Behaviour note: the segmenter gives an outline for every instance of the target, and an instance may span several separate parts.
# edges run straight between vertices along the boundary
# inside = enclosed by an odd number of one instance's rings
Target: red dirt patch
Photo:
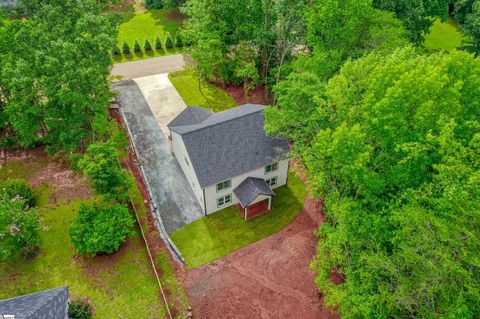
[[[322,297],[317,288],[314,281],[314,273],[310,270],[309,265],[316,251],[316,245],[317,239],[314,234],[323,220],[320,209],[322,205],[320,201],[312,199],[309,193],[303,209],[297,218],[285,229],[269,237],[237,251],[211,263],[186,272],[185,277],[185,285],[196,318],[223,318],[227,317],[248,318],[339,318],[339,315],[333,313],[323,305]]]
[[[248,99],[245,99],[244,86],[233,86],[226,86],[228,87],[216,86],[219,88],[230,94],[237,104],[242,105],[247,103],[262,104],[266,105],[271,104],[270,97],[265,99],[265,88],[262,86],[258,86],[250,92]]]

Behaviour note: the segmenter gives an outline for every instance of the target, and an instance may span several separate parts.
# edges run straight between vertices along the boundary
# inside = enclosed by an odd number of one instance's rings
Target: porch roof
[[[259,196],[262,195],[270,196],[274,196],[275,194],[263,179],[251,177],[248,177],[238,186],[232,191],[237,197],[243,207],[247,206]]]

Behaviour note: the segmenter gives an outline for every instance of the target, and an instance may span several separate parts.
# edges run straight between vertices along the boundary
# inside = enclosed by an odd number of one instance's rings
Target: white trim
[[[227,194],[227,195],[220,197],[217,198],[217,208],[221,208],[225,207],[230,204],[232,204],[233,200],[232,194]],[[221,200],[222,198],[224,203],[221,205],[219,205],[219,200]],[[228,197],[230,197],[230,200],[227,202],[225,199]]]
[[[225,180],[215,184],[216,192],[219,193],[220,193],[231,188],[232,186],[232,180],[231,178],[226,180]],[[229,186],[224,188],[220,190],[218,190],[218,185],[226,182],[229,182]]]

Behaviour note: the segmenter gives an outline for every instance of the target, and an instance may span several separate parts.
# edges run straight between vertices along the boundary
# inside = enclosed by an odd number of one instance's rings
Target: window
[[[232,195],[230,194],[228,195],[217,199],[217,207],[219,208],[227,205],[231,203],[232,201]]]
[[[273,163],[271,164],[266,166],[265,168],[265,172],[266,174],[272,172],[277,171],[278,169],[278,163]]]
[[[277,185],[277,177],[273,177],[273,178],[266,180],[266,182],[269,187],[273,187]]]
[[[217,192],[218,192],[222,191],[231,187],[231,180],[227,180],[217,184],[216,189],[217,187]]]

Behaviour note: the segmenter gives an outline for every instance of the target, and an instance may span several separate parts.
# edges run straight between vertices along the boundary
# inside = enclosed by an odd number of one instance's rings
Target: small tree
[[[18,197],[11,199],[3,193],[0,197],[0,262],[10,259],[22,253],[28,256],[32,256],[36,251],[40,242],[39,229],[40,231],[40,222],[36,211],[31,209],[26,208],[26,203]]]
[[[161,40],[158,36],[158,34],[155,39],[155,49],[158,51],[163,50],[163,45]]]
[[[35,204],[35,195],[32,189],[28,183],[24,180],[18,179],[10,179],[0,185],[0,191],[6,198],[11,200],[17,198],[23,200],[24,204],[25,204],[25,208],[33,207]]]
[[[138,40],[135,39],[134,46],[134,51],[135,53],[139,53],[142,52],[141,47],[138,41]]]
[[[131,53],[131,50],[129,45],[124,39],[122,46],[122,51],[124,55],[127,55]]]
[[[174,47],[173,39],[172,38],[169,32],[166,32],[165,43],[165,47],[168,49],[170,49]]]
[[[111,142],[99,142],[90,144],[83,158],[78,161],[78,166],[92,181],[92,186],[98,194],[105,195],[109,199],[125,200],[128,195],[128,183],[126,174],[122,169],[119,162],[119,155],[116,146]]]
[[[151,43],[150,43],[148,38],[145,38],[144,45],[144,51],[147,52],[152,50],[152,48]]]
[[[178,48],[182,48],[183,46],[184,45],[183,40],[180,34],[178,33],[177,32],[175,39],[175,46]]]
[[[121,54],[121,51],[117,44],[115,43],[112,49],[112,54],[113,56],[117,56]]]
[[[130,227],[134,224],[134,220],[129,211],[125,206],[119,204],[115,205],[98,204],[86,205],[85,204],[80,207],[79,211],[70,228],[70,238],[77,252],[81,254],[95,255],[105,253],[110,254],[117,251],[126,238],[131,232]]]

